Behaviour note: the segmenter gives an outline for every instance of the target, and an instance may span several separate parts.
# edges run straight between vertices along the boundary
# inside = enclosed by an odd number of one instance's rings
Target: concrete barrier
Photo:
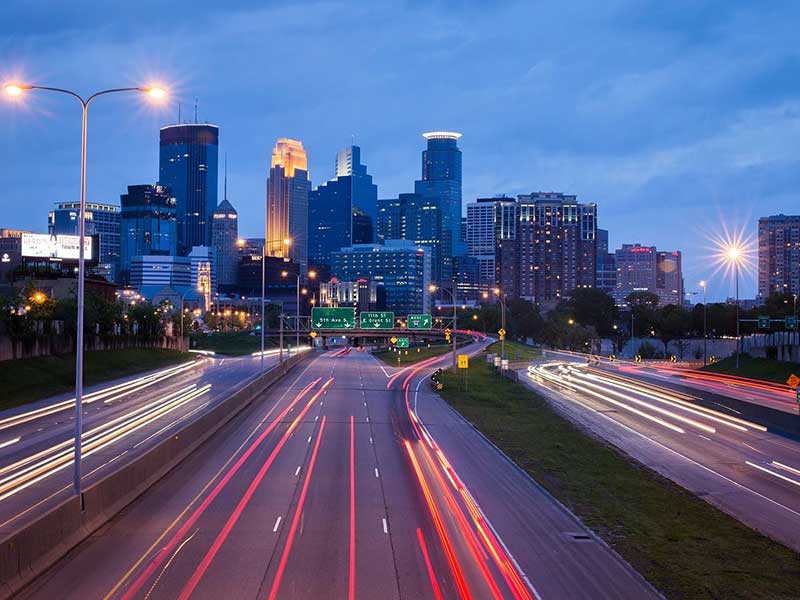
[[[305,353],[289,358],[282,368],[278,366],[259,377],[207,412],[200,415],[173,434],[120,468],[87,488],[83,494],[84,510],[80,511],[80,499],[74,496],[50,510],[35,521],[13,533],[0,542],[0,598],[8,598],[20,590],[122,510],[194,451],[201,444],[238,414],[269,387],[284,376],[291,368],[313,353]]]

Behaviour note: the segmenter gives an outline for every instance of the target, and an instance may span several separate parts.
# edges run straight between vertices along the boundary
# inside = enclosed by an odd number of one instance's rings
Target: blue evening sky
[[[753,240],[759,215],[800,212],[800,46],[797,42],[800,4],[793,2],[691,1],[457,2],[362,2],[174,1],[4,0],[0,8],[0,77],[86,91],[161,81],[173,91],[168,105],[156,110],[140,97],[108,97],[94,104],[90,117],[89,200],[117,203],[127,184],[155,182],[158,175],[158,127],[176,121],[179,101],[184,119],[192,119],[195,98],[199,99],[199,118],[221,126],[221,153],[229,154],[229,198],[239,211],[242,236],[259,236],[270,152],[277,136],[301,139],[307,150],[314,185],[332,177],[335,152],[354,137],[383,198],[409,191],[420,174],[421,132],[434,128],[463,132],[464,198],[554,190],[577,194],[580,200],[599,204],[600,225],[610,230],[612,246],[634,241],[683,251],[687,291],[712,272],[710,238],[738,228]],[[23,102],[0,104],[0,185],[3,209],[0,226],[44,230],[51,203],[78,198],[79,111],[71,99],[41,93],[28,95]],[[733,290],[720,272],[711,279],[710,297],[722,299]],[[743,297],[755,296],[755,276],[743,282]]]

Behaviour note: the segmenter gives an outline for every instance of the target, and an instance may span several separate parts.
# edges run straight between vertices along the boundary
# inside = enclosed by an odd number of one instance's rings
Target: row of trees
[[[661,342],[665,356],[670,342],[693,337],[702,337],[705,330],[710,338],[736,335],[736,305],[721,303],[695,305],[691,310],[675,305],[659,306],[659,296],[649,292],[634,292],[626,298],[630,308],[621,312],[610,295],[598,289],[576,289],[544,316],[534,303],[520,299],[507,302],[506,329],[512,339],[529,339],[551,346],[579,351],[589,351],[597,338],[611,338],[619,348],[628,337],[651,337]],[[782,318],[795,313],[795,296],[785,293],[771,295],[761,308],[739,311],[740,319],[755,320],[758,315],[768,315],[772,318]],[[499,303],[464,312],[460,325],[489,332],[498,332],[501,322],[501,309]],[[758,331],[756,322],[739,323],[742,335]]]

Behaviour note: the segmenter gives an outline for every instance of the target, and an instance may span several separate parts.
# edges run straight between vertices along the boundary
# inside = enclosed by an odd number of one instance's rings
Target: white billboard
[[[79,260],[79,236],[69,235],[56,235],[23,233],[21,244],[21,253],[22,257],[56,260]],[[93,259],[92,253],[93,249],[92,238],[88,235],[84,240],[84,255],[87,262]]]

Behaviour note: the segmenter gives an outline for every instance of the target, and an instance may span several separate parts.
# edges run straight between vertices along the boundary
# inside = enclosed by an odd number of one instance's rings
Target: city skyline
[[[704,225],[723,215],[755,240],[758,217],[796,211],[798,124],[795,66],[788,49],[789,21],[783,11],[716,3],[660,9],[658,19],[621,2],[588,15],[565,14],[549,5],[531,9],[515,3],[490,13],[475,7],[410,7],[390,25],[397,48],[379,44],[373,54],[358,57],[359,66],[390,83],[385,91],[372,82],[338,77],[321,58],[326,48],[361,25],[383,21],[390,10],[383,4],[370,9],[317,4],[306,9],[331,29],[313,28],[317,49],[298,57],[309,70],[303,81],[287,85],[285,72],[276,80],[282,94],[274,95],[271,70],[255,77],[248,67],[223,72],[223,64],[244,52],[256,52],[261,44],[241,34],[266,28],[283,37],[297,35],[306,14],[298,7],[252,9],[240,5],[221,13],[212,8],[202,19],[214,20],[224,43],[212,62],[199,35],[185,28],[157,50],[121,25],[124,19],[135,21],[138,8],[127,7],[87,44],[108,45],[102,64],[89,75],[80,67],[79,30],[99,22],[78,23],[61,7],[42,17],[12,1],[0,13],[18,24],[16,36],[39,34],[36,45],[15,45],[11,37],[0,38],[5,78],[24,76],[39,83],[69,84],[83,90],[132,83],[157,75],[170,85],[175,99],[162,111],[144,110],[136,99],[114,100],[93,112],[89,161],[89,201],[113,202],[130,183],[157,181],[157,129],[176,120],[179,101],[184,121],[193,121],[195,98],[199,98],[198,118],[220,125],[220,150],[229,151],[231,199],[241,215],[243,237],[258,235],[265,172],[273,139],[286,136],[302,140],[308,151],[311,182],[315,186],[329,178],[330,155],[353,140],[362,147],[381,198],[406,193],[419,174],[420,133],[436,128],[464,132],[464,203],[504,193],[514,196],[540,190],[571,194],[598,205],[598,226],[609,230],[611,251],[628,242],[683,250],[687,292],[697,289],[695,282],[711,275],[704,266],[710,253]],[[76,200],[77,120],[74,107],[60,99],[30,94],[25,107],[1,109],[0,182],[18,209],[8,211],[5,226],[43,231],[42,216],[54,203]],[[541,50],[516,35],[532,17],[539,23],[560,23],[576,32],[570,51]],[[472,38],[459,26],[477,16],[486,20],[488,30],[503,31],[509,46],[496,47],[497,33]],[[399,90],[424,59],[433,67],[419,77],[427,96]],[[718,277],[709,284],[710,300],[732,295],[732,287]],[[645,40],[637,57],[620,56],[630,38]],[[755,297],[756,273],[742,280],[742,296]],[[497,72],[474,77],[477,67],[503,62]],[[309,94],[311,81],[328,86],[328,94]],[[196,59],[183,54],[187,43],[199,48]],[[24,159],[35,154],[48,169]],[[590,51],[599,40],[605,44],[603,53]],[[435,28],[420,16],[451,26]],[[701,85],[691,85],[698,76],[711,72]],[[336,96],[348,88],[347,104]],[[175,27],[168,10],[163,23]],[[552,35],[542,27],[538,38]]]

